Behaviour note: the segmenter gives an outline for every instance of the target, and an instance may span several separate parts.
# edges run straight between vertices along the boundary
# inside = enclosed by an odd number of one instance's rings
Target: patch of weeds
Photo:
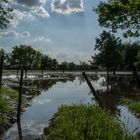
[[[133,140],[135,139],[131,137],[126,134],[121,126],[117,120],[118,119],[113,118],[109,113],[95,105],[84,105],[80,104],[82,105],[62,106],[60,107],[57,114],[56,115],[47,130],[47,135],[45,138],[45,140]]]

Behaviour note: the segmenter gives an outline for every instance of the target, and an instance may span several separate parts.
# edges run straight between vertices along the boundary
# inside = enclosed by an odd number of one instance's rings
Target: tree
[[[63,72],[66,70],[68,70],[68,62],[65,61],[63,62],[59,65],[59,69],[62,70],[63,70]]]
[[[2,79],[3,70],[4,60],[4,50],[2,50],[4,49],[0,50],[0,93],[1,93]]]
[[[7,3],[7,0],[1,0],[0,3],[0,29],[4,29],[8,27],[9,22],[10,21],[8,20],[12,18],[11,11],[13,10],[4,4]]]
[[[138,42],[134,42],[136,43],[130,43],[124,44],[126,50],[125,53],[125,57],[124,61],[126,66],[127,66],[128,70],[132,70],[133,74],[134,77],[140,89],[140,80],[138,75],[137,72],[136,65],[138,68],[138,56],[139,58],[138,52],[140,52],[140,43]]]
[[[136,67],[135,68],[135,64],[138,60],[138,56],[139,58],[138,53],[140,50],[140,43],[139,42],[135,42],[133,43],[127,43],[123,44],[124,48],[125,48],[124,61],[126,69],[129,70],[135,71]]]
[[[76,70],[76,64],[72,62],[71,61],[68,65],[68,69],[71,71],[72,70]]]
[[[102,67],[102,68],[106,68],[107,72],[107,76],[109,71],[113,71],[115,75],[115,72],[119,66],[121,62],[121,56],[118,51],[118,47],[120,46],[121,42],[122,41],[118,38],[117,38],[112,34],[108,32],[104,31],[103,32],[98,39],[97,37],[96,40],[95,50],[97,50],[100,52],[94,56],[94,60],[97,66],[98,65]]]
[[[27,73],[28,68],[29,69],[37,68],[36,69],[38,68],[36,67],[40,67],[41,61],[41,55],[38,51],[34,49],[30,46],[22,45],[18,46],[15,46],[13,49],[13,50],[10,55],[10,64],[13,68],[14,69],[24,69],[26,72],[24,73]]]
[[[99,15],[99,20],[98,18],[99,23],[102,27],[111,28],[112,31],[115,32],[118,30],[116,29],[120,29],[124,30],[124,36],[126,37],[131,36],[138,37],[140,34],[140,8],[139,10],[140,4],[140,0],[108,0],[108,2],[100,2],[100,3],[96,9],[93,10]]]
[[[137,55],[137,62],[134,63],[134,64],[139,71],[140,69],[140,50]]]

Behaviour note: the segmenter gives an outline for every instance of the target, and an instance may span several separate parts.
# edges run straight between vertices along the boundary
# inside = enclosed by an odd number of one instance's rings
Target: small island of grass
[[[44,130],[45,132],[45,136],[41,139],[46,140],[129,140],[134,139],[132,140],[136,139],[129,136],[128,136],[121,126],[120,123],[107,112],[103,110],[97,106],[93,105],[74,105],[70,106],[61,106],[58,111],[51,123],[49,127]]]

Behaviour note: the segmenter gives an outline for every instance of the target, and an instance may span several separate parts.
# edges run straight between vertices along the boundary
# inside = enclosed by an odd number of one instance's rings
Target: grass
[[[12,88],[6,87],[2,87],[1,93],[4,95],[8,96],[10,99],[15,100],[17,99],[17,92],[16,91],[11,89]]]
[[[140,102],[139,101],[135,101],[130,99],[124,98],[126,99],[122,99],[121,102],[122,104],[126,104],[130,110],[134,112],[139,114],[140,116]]]
[[[9,110],[10,112],[10,105],[8,101],[1,96],[0,97],[0,125],[4,123],[6,120],[6,114]]]
[[[17,95],[16,91],[13,90],[7,87],[2,87],[0,97],[0,125],[1,125],[6,122],[6,117],[7,113],[8,113],[12,110],[11,105],[12,107],[12,101],[16,101],[17,99]]]
[[[130,140],[135,139],[128,136],[127,135],[117,120],[112,117],[109,113],[101,109],[97,106],[93,105],[73,105],[71,106],[61,106],[59,109],[57,114],[51,124],[48,128],[47,134],[45,138],[45,140]]]

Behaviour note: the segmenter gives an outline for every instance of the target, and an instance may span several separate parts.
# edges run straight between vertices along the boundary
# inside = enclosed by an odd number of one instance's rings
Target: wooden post
[[[2,81],[3,68],[4,62],[4,54],[2,54],[0,58],[0,92],[1,94]]]
[[[93,94],[94,95],[96,100],[101,108],[102,106],[103,108],[102,103],[100,99],[96,93],[96,92],[88,77],[84,71],[82,74],[86,81]]]
[[[22,91],[23,81],[23,77],[24,71],[25,70],[21,69],[20,81],[19,90],[18,104],[17,113],[17,122],[20,122],[21,109],[22,99]]]

